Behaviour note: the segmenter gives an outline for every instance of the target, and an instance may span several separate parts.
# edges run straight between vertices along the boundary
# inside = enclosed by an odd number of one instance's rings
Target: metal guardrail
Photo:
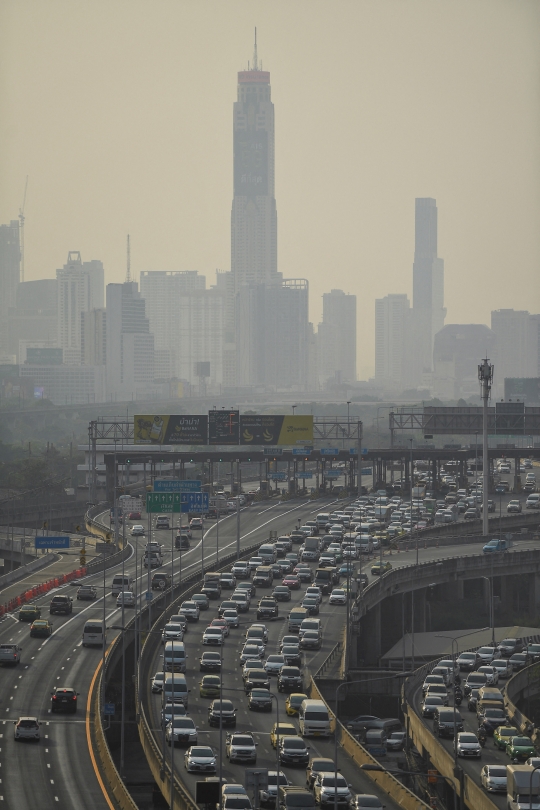
[[[342,641],[338,641],[332,649],[329,654],[325,659],[313,677],[314,678],[324,677],[324,674],[329,667],[334,663],[335,659],[343,653],[344,649],[344,645]]]

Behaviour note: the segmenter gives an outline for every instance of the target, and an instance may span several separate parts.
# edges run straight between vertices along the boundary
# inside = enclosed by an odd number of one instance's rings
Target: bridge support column
[[[532,615],[536,614],[536,615],[540,614],[540,576],[534,572],[533,574],[529,575],[529,610]]]
[[[426,632],[426,599],[427,589],[423,588],[414,591],[414,599],[415,602],[414,607],[414,628],[415,632]]]
[[[361,646],[361,653],[358,658],[363,659],[363,666],[377,666],[382,653],[381,644],[381,605],[379,603],[362,618],[360,642]]]

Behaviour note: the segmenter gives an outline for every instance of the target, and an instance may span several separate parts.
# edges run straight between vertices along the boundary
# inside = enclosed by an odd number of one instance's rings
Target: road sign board
[[[308,472],[300,471],[296,473],[296,477],[299,479],[312,479],[313,477],[313,472]]]
[[[35,536],[35,548],[70,548],[70,536]]]
[[[111,554],[115,551],[115,543],[96,542],[96,554],[104,554],[106,555]]]
[[[337,479],[338,478],[344,474],[342,470],[337,470],[332,469],[324,471],[324,476],[327,478]]]
[[[203,513],[208,511],[209,507],[209,494],[200,492],[191,492],[189,493],[182,493],[182,512],[186,512]]]
[[[351,455],[358,455],[358,452],[357,447],[354,447],[349,449],[350,456]],[[361,453],[363,455],[367,455],[369,451],[368,448],[362,448]]]
[[[152,601],[153,597],[153,593],[151,591],[147,591],[145,594],[145,597],[146,601]]]
[[[201,492],[201,481],[197,480],[158,479],[154,481],[154,492]]]
[[[311,454],[311,448],[293,448],[292,450],[292,454],[295,455],[300,455],[307,456]]]
[[[156,512],[180,512],[182,503],[182,493],[147,493],[146,500],[146,511],[151,513]]]
[[[285,472],[270,472],[272,473],[268,473],[268,478],[271,480],[284,481],[287,477],[287,473]]]
[[[111,716],[115,714],[115,704],[113,703],[105,703],[104,706],[104,715],[109,716]]]
[[[334,456],[335,455],[339,455],[339,451],[340,452],[338,448],[322,448],[320,451],[321,455],[330,455]]]
[[[283,448],[269,447],[264,447],[263,450],[263,454],[272,456],[277,455],[282,455],[283,451]]]
[[[246,787],[251,787],[256,789],[263,790],[268,787],[268,769],[258,768],[249,768],[245,769]]]

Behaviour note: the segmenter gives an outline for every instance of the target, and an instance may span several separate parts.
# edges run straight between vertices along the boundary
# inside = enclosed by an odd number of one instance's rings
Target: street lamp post
[[[483,517],[482,530],[483,536],[487,536],[489,531],[488,520],[489,469],[488,444],[488,401],[490,397],[493,378],[494,367],[486,357],[478,367],[478,377],[481,389],[481,396],[483,403]]]

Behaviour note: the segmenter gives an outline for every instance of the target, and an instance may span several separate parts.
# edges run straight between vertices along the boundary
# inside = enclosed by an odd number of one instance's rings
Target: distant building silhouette
[[[106,290],[106,308],[107,316],[106,339],[107,377],[107,397],[118,400],[133,400],[139,393],[143,396],[154,380],[154,337],[150,330],[149,321],[146,315],[145,302],[140,293],[136,282],[127,282],[120,284],[108,284]]]
[[[21,259],[19,225],[19,220],[13,220],[8,224],[0,225],[0,353],[3,362],[7,362],[5,356],[13,353],[9,351],[9,333],[8,316],[11,308],[15,308],[17,290],[20,280]]]
[[[431,198],[416,198],[415,203],[415,249],[413,269],[413,304],[411,320],[411,345],[412,349],[409,359],[409,381],[412,386],[421,384],[423,375],[433,370],[433,356],[434,336],[443,328],[446,312],[444,305],[444,262],[438,255],[437,241],[438,237],[438,217],[436,200]]]
[[[77,365],[81,363],[81,313],[89,310],[103,308],[104,304],[104,269],[101,261],[95,260],[83,263],[79,251],[71,251],[68,255],[67,263],[56,272],[57,282],[58,308],[58,346],[64,349],[64,363]]]
[[[404,389],[408,386],[407,359],[411,355],[410,334],[410,304],[407,294],[390,294],[381,299],[376,299],[375,304],[375,380],[385,388],[397,391]]]
[[[343,291],[338,289],[334,289],[327,293],[323,294],[323,316],[318,328],[318,344],[319,378],[321,386],[332,384],[351,383],[356,382],[357,376],[356,368],[357,302],[355,295],[347,294]]]

